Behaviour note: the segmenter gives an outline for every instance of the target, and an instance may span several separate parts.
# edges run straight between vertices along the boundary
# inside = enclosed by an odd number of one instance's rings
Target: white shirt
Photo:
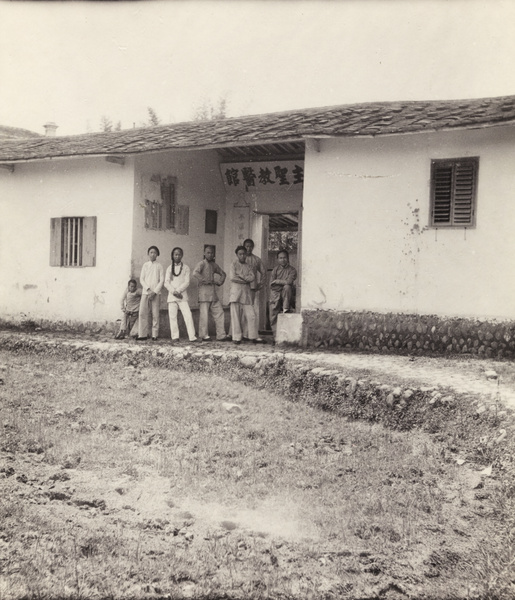
[[[165,277],[164,286],[169,292],[167,302],[188,302],[188,295],[186,291],[190,284],[190,270],[188,266],[182,263],[179,265],[175,265],[175,270],[176,274],[180,270],[181,273],[172,277],[173,262],[167,269]],[[175,292],[182,293],[182,299],[178,298],[172,294]]]
[[[140,276],[140,281],[142,288],[142,295],[148,295],[151,291],[159,295],[164,283],[164,271],[162,265],[156,261],[149,261],[143,264]]]

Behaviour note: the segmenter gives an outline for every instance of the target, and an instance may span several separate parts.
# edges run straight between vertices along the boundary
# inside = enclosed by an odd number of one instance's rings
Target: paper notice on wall
[[[249,237],[250,231],[250,207],[235,207],[233,212],[234,234],[233,238],[237,245],[242,245],[244,240]]]
[[[142,196],[143,200],[152,203],[162,203],[161,186],[161,182],[160,177],[152,176],[142,176]]]

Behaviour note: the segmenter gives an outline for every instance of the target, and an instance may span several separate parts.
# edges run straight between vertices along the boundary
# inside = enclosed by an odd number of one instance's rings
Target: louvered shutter
[[[432,161],[432,185],[431,214],[433,226],[449,226],[462,227],[474,225],[475,213],[475,203],[478,167],[479,162],[477,158],[471,159],[462,159],[439,161]]]
[[[433,224],[449,224],[451,219],[453,170],[451,165],[441,165],[433,164],[433,182],[434,187],[433,198]]]
[[[168,177],[162,182],[163,214],[163,218],[161,228],[166,229],[173,229],[176,225],[176,182],[174,177]]]
[[[453,215],[453,225],[469,225],[473,223],[474,211],[475,184],[476,178],[477,163],[469,161],[456,163],[454,177],[454,192]]]

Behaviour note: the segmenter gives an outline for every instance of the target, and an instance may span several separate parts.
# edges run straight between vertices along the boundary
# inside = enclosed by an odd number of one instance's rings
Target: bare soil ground
[[[224,377],[185,370],[48,357],[22,352],[0,352],[0,578],[0,598],[172,598],[191,597],[270,598],[514,598],[513,488],[507,472],[491,465],[492,452],[483,461],[462,463],[444,437],[419,430],[397,431],[375,424],[357,421],[238,382],[238,375]],[[507,465],[512,463],[512,429],[505,423],[509,435],[498,443]]]

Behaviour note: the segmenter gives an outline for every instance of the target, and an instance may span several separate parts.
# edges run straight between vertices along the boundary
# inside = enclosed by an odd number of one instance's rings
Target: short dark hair
[[[243,243],[243,247],[248,242],[250,242],[254,248],[255,244],[253,240],[249,238],[247,239],[245,239]]]
[[[242,251],[246,252],[246,248],[245,250],[244,246],[240,245],[235,249],[235,254],[237,254],[240,250],[244,250]]]
[[[134,283],[137,287],[137,281],[135,279],[131,279],[128,281],[128,285],[131,285],[129,284]]]
[[[154,246],[150,246],[147,251],[147,255],[153,248],[156,252],[158,257],[159,255],[160,257],[160,252],[157,246],[153,245]]]
[[[184,252],[182,248],[180,247],[174,247],[171,252],[171,257],[173,261],[173,255],[176,250],[180,251],[183,256],[184,254]]]
[[[278,251],[276,257],[277,255],[277,259],[278,258],[280,254],[286,254],[286,255],[289,261],[289,253],[288,251],[283,249]]]
[[[214,253],[215,251],[215,246],[211,244],[206,244],[204,247],[204,254],[206,250],[210,248],[211,249],[212,249]]]

